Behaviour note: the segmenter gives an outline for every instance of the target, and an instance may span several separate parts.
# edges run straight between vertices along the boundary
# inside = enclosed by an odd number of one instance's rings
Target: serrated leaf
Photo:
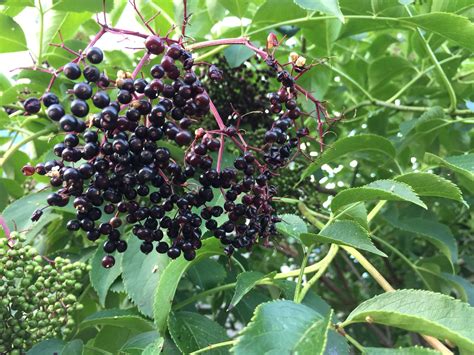
[[[252,271],[244,272],[238,274],[234,294],[230,303],[228,309],[229,310],[235,307],[245,295],[253,289],[258,283],[261,280],[268,276],[260,272]]]
[[[474,181],[474,153],[467,154],[442,158],[430,153],[425,153],[425,160],[430,163],[435,163],[440,165],[445,166],[469,179],[469,180]]]
[[[411,186],[417,195],[422,196],[430,196],[447,198],[464,203],[459,187],[449,180],[435,174],[419,172],[414,172],[412,173],[408,173],[394,178],[394,180],[399,181]]]
[[[280,353],[323,354],[326,345],[328,330],[330,325],[331,315],[324,317],[312,309],[304,305],[285,300],[279,300],[259,305],[256,310],[251,322],[242,330],[234,346],[231,351],[238,355],[244,354],[247,355],[273,353]]]
[[[105,306],[105,300],[109,289],[114,282],[121,274],[121,270],[119,266],[122,258],[123,254],[119,254],[115,255],[115,266],[111,268],[107,269],[103,267],[101,262],[103,258],[106,254],[101,247],[98,247],[94,255],[91,260],[91,267],[90,276],[91,284],[94,289],[97,293],[99,297],[99,303],[103,306]]]
[[[168,322],[168,327],[172,338],[181,352],[188,354],[194,351],[198,350],[211,344],[223,342],[229,339],[224,328],[216,322],[201,314],[190,312],[178,312],[170,315]],[[228,351],[223,348],[208,351],[209,354],[228,354]]]
[[[277,231],[287,236],[292,237],[296,239],[299,239],[300,234],[305,233],[308,231],[306,224],[302,218],[296,215],[292,214],[280,214],[281,221],[276,224]]]
[[[162,353],[164,343],[165,339],[163,338],[159,338],[159,339],[154,342],[155,343],[150,344],[145,348],[141,354],[142,355],[154,355]]]
[[[167,325],[167,321],[171,308],[177,287],[181,278],[190,267],[203,259],[215,255],[223,255],[224,253],[222,248],[218,239],[205,239],[202,246],[197,253],[196,258],[192,261],[188,261],[181,257],[170,262],[162,273],[158,283],[154,297],[153,312],[155,323],[161,335],[165,333]]]
[[[22,28],[11,17],[4,14],[0,13],[0,53],[16,52],[21,51],[27,50],[26,40]]]
[[[432,349],[415,346],[416,347],[400,348],[392,349],[388,348],[384,348],[366,347],[364,349],[363,355],[432,355],[441,354],[437,351]]]
[[[474,352],[474,334],[471,329],[474,322],[474,308],[465,303],[448,296],[424,290],[399,290],[379,295],[364,302],[351,312],[342,326],[346,326],[352,323],[368,321],[366,317],[370,317],[370,322],[392,326],[448,340],[462,348]]]
[[[392,159],[395,157],[396,153],[395,148],[389,140],[381,136],[370,134],[362,134],[354,136],[348,137],[338,140],[322,153],[323,154],[307,167],[303,173],[299,182],[309,176],[322,166],[327,163],[333,162],[337,159],[348,154],[351,154],[357,151],[377,151]]]
[[[296,4],[306,10],[319,11],[329,15],[334,15],[343,23],[345,22],[344,17],[342,13],[339,5],[338,0],[294,0]]]
[[[124,287],[129,297],[138,308],[140,312],[149,317],[153,317],[153,297],[162,272],[168,264],[170,259],[165,255],[159,254],[155,252],[145,255],[140,251],[140,247],[141,241],[133,235],[128,241],[129,246],[123,256],[120,265]]]
[[[147,332],[141,333],[127,340],[120,350],[122,352],[129,354],[141,354],[144,349],[151,344],[155,343],[160,337],[157,331],[151,331]]]
[[[374,200],[408,201],[426,209],[427,208],[423,201],[417,196],[409,185],[392,180],[378,180],[361,187],[346,189],[337,194],[332,201],[331,205],[331,209],[335,212],[343,207],[356,202]]]
[[[318,242],[327,243],[332,243],[340,245],[344,245],[367,251],[384,257],[388,256],[374,246],[367,231],[357,223],[349,220],[338,220],[326,227],[317,234],[309,233],[304,233],[303,236],[312,243]]]
[[[79,324],[79,329],[84,329],[90,327],[107,325],[129,327],[135,330],[145,332],[153,329],[153,323],[140,316],[136,311],[129,309],[106,309],[108,310],[99,311],[88,316]]]
[[[25,353],[28,355],[42,355],[47,354],[70,355],[81,355],[83,351],[83,344],[82,340],[78,339],[73,340],[67,343],[62,340],[58,339],[49,339],[40,342],[34,345],[30,350]]]

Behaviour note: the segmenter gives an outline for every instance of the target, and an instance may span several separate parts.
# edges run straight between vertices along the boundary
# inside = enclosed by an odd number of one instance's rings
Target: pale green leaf
[[[229,306],[228,309],[229,310],[235,307],[245,295],[253,289],[258,283],[258,282],[266,277],[263,273],[255,271],[250,271],[246,272],[243,272],[238,275],[235,288],[235,291]]]
[[[296,4],[306,10],[317,11],[330,15],[336,16],[340,21],[344,23],[345,21],[339,5],[338,0],[294,0]]]
[[[336,159],[358,151],[373,151],[381,153],[391,159],[394,159],[396,153],[395,148],[389,140],[381,136],[370,134],[360,134],[355,136],[347,137],[338,140],[327,149],[324,152],[321,156],[317,158],[315,162],[311,163],[305,170],[302,175],[300,182],[313,173],[323,165],[327,163],[335,162]]]
[[[306,224],[301,217],[291,214],[280,214],[281,221],[276,224],[277,231],[281,233],[286,236],[292,237],[299,240],[299,235],[308,231]]]
[[[431,173],[417,172],[409,173],[394,178],[394,180],[399,181],[411,186],[418,196],[428,196],[441,197],[461,202],[464,202],[460,188],[452,182],[440,176]]]
[[[19,25],[10,17],[4,14],[0,13],[0,53],[15,52],[27,50],[26,40],[23,31]]]
[[[432,355],[441,354],[437,351],[432,349],[415,346],[416,347],[402,348],[383,348],[365,347],[364,350],[363,355]]]
[[[127,309],[106,309],[108,310],[99,311],[88,316],[79,324],[79,329],[84,329],[89,327],[102,326],[107,325],[129,327],[138,331],[149,331],[153,329],[153,323],[140,316],[135,310]]]
[[[342,191],[337,194],[332,201],[331,208],[333,211],[337,211],[343,207],[356,202],[374,200],[408,201],[426,209],[427,208],[423,201],[419,198],[409,185],[404,183],[391,180],[377,180],[367,185],[356,188],[350,188]]]

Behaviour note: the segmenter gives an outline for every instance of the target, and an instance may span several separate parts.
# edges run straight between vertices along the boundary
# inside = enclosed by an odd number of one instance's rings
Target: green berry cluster
[[[71,334],[75,324],[72,315],[73,311],[81,309],[82,305],[78,302],[77,297],[83,287],[81,281],[87,272],[88,266],[81,262],[72,262],[68,259],[57,257],[53,260],[46,260],[38,253],[36,249],[26,244],[18,233],[12,233],[12,239],[15,243],[9,242],[5,239],[0,239],[0,353],[19,354],[30,348],[34,344],[46,338],[64,338]]]

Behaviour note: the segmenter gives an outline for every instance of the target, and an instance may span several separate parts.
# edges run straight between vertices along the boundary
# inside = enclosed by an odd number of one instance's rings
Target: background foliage
[[[189,353],[216,343],[225,343],[211,352],[216,353],[260,354],[265,352],[342,354],[353,352],[383,354],[381,349],[427,345],[418,333],[439,337],[462,354],[474,353],[473,325],[474,321],[474,250],[472,209],[474,186],[473,120],[474,82],[474,6],[470,0],[441,1],[355,0],[188,0],[188,10],[192,15],[187,32],[190,42],[247,35],[254,43],[263,46],[270,31],[287,38],[275,54],[284,63],[292,50],[318,64],[298,82],[326,104],[334,119],[325,135],[325,152],[321,154],[316,141],[303,147],[314,162],[298,158],[278,181],[281,200],[276,202],[283,216],[272,248],[256,247],[253,253],[224,257],[217,240],[208,239],[194,262],[161,260],[156,254],[135,255],[131,247],[111,270],[101,268],[102,250],[79,234],[71,236],[64,227],[63,217],[72,210],[49,210],[38,223],[31,222],[30,215],[45,199],[43,176],[27,180],[21,173],[22,165],[52,158],[51,148],[57,140],[47,119],[40,115],[24,116],[20,102],[30,96],[40,96],[50,79],[48,74],[24,68],[0,76],[0,123],[1,131],[0,210],[10,229],[20,231],[30,244],[49,257],[62,256],[92,265],[79,300],[84,309],[74,312],[74,331],[64,339],[51,339],[36,345],[29,353],[101,354],[108,353]],[[0,53],[28,51],[36,63],[57,68],[72,58],[68,52],[48,44],[60,42],[60,32],[66,45],[75,50],[85,47],[90,37],[99,30],[94,15],[102,10],[101,1],[38,0],[2,0]],[[244,67],[228,80],[240,76],[258,92],[251,103],[242,103],[241,111],[263,100],[259,97],[277,86],[273,79],[263,86],[259,77],[265,65],[251,58],[252,52],[238,45],[198,51],[199,59],[219,63],[228,74],[245,62]],[[163,35],[175,23],[177,37],[183,14],[182,1],[138,1],[137,5],[146,19],[161,12],[150,24]],[[122,44],[108,42],[104,70],[111,75],[136,63],[144,51],[122,50]],[[112,26],[134,15],[126,0],[106,2],[107,16]],[[24,13],[35,14],[37,36],[28,39],[18,23]],[[304,276],[307,285],[300,289],[301,275],[297,270],[306,263],[317,277]],[[53,89],[64,97],[72,84],[62,78]],[[224,93],[224,103],[228,88],[210,87],[211,97]],[[308,117],[306,124],[313,133],[316,129],[316,119]],[[432,354],[428,349],[410,348],[412,354]],[[387,291],[392,287],[401,291],[381,294],[380,285]],[[314,108],[302,98],[301,103],[309,112]],[[249,120],[249,132],[260,124]],[[341,322],[344,329],[336,332],[334,324]]]

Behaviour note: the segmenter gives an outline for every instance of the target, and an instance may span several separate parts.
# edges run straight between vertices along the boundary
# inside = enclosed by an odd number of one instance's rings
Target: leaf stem
[[[326,271],[336,255],[339,249],[339,246],[332,243],[327,255],[320,261],[321,266],[317,272],[305,285],[301,291],[301,293],[296,303],[301,303],[304,299],[307,293],[311,288],[319,279]]]
[[[190,353],[190,355],[198,354],[215,349],[217,348],[231,346],[235,344],[237,342],[234,340],[230,340],[228,341],[212,344],[208,346],[198,350]]]
[[[39,31],[39,45],[37,61],[37,65],[41,67],[42,61],[43,51],[43,47],[44,27],[44,13],[41,1],[42,0],[38,0],[38,8],[40,16],[39,21],[40,28]]]
[[[56,127],[52,128],[53,127],[49,127],[42,130],[41,130],[30,136],[26,137],[21,141],[16,144],[6,151],[3,157],[0,161],[0,165],[3,166],[12,156],[12,155],[24,145],[37,138],[47,134],[55,131]]]
[[[299,297],[302,284],[302,280],[304,272],[304,270],[307,264],[309,255],[311,251],[314,247],[314,244],[312,244],[307,248],[303,245],[304,255],[300,268],[300,272],[297,279],[295,291],[294,296],[294,302],[299,303]]]
[[[367,217],[367,222],[370,223],[380,211],[386,203],[388,201],[384,200],[380,200],[368,214]]]
[[[455,92],[447,76],[436,57],[428,42],[425,38],[419,27],[415,26],[417,34],[430,58],[433,63],[438,74],[442,84],[446,87],[450,100],[449,112],[455,111],[457,106],[457,100]],[[412,13],[407,5],[404,5],[410,17],[413,17]]]

